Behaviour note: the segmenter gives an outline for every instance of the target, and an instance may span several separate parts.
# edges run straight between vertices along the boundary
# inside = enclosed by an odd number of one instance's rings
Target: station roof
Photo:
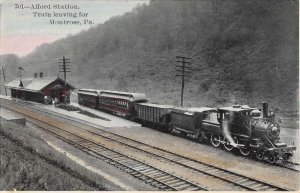
[[[23,90],[31,91],[34,92],[38,92],[40,91],[51,84],[52,83],[56,81],[60,81],[60,82],[64,83],[64,80],[63,80],[58,77],[51,77],[35,78],[31,77],[33,78],[23,78],[22,81],[23,87],[20,87],[20,80],[18,79],[16,79],[6,84],[5,87],[12,89]],[[74,87],[68,83],[67,82],[67,86],[71,89],[69,90],[73,90],[76,88]]]

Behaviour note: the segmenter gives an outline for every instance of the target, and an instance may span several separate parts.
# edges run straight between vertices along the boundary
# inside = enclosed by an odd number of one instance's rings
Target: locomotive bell
[[[267,118],[268,116],[268,103],[264,102],[262,104],[263,118]]]

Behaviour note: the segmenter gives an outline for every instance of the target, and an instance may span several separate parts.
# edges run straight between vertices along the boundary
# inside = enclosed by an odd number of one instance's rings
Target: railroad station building
[[[12,98],[16,98],[24,100],[37,102],[42,103],[52,103],[55,99],[59,102],[70,102],[70,93],[76,88],[67,82],[66,85],[64,80],[58,77],[44,77],[42,71],[40,74],[34,73],[34,77],[28,78],[16,79],[10,82],[5,85],[6,88],[10,89]]]

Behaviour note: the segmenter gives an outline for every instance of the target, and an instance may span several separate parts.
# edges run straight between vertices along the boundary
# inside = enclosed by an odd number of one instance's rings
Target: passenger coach
[[[97,108],[98,104],[98,91],[94,89],[81,89],[77,92],[78,96],[78,102],[81,106],[82,105],[92,108]]]
[[[129,117],[134,114],[134,110],[135,106],[133,106],[137,103],[144,103],[148,101],[145,94],[141,93],[133,93],[113,91],[104,90],[88,89],[80,89],[78,93],[78,102],[81,106],[82,105],[97,109],[121,116],[125,117]]]
[[[99,101],[98,109],[103,110],[105,110],[117,115],[127,117],[127,116],[131,116],[134,112],[134,104],[137,103],[143,103],[148,101],[145,94],[141,93],[129,93],[125,92],[109,91],[100,91],[98,95],[98,103]]]

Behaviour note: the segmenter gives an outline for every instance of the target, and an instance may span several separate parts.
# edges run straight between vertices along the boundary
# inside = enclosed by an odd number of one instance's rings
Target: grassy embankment
[[[22,127],[11,123],[7,124],[0,124],[0,177],[0,190],[50,190],[54,191],[69,190],[105,190],[105,187],[102,185],[100,177],[92,173],[68,159],[50,147],[42,138],[39,132],[27,127]]]

